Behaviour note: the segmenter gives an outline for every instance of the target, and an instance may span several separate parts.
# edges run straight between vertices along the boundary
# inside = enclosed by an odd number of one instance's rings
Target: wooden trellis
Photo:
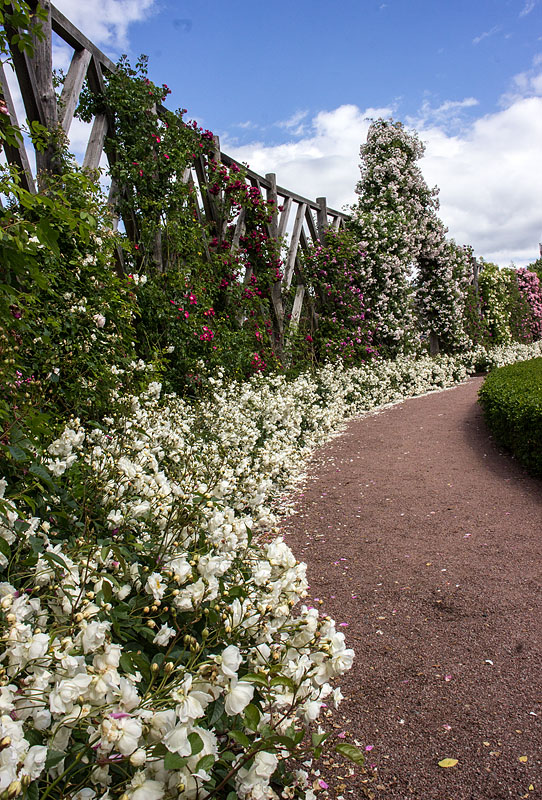
[[[52,132],[60,127],[68,134],[85,79],[93,93],[100,94],[104,89],[104,77],[116,69],[115,64],[79,30],[48,0],[38,0],[47,15],[42,27],[44,37],[37,41],[33,58],[14,48],[11,55],[28,122],[38,122]],[[281,241],[288,230],[290,234],[282,279],[271,287],[271,298],[277,314],[285,328],[298,326],[304,306],[310,298],[305,288],[299,254],[312,242],[323,240],[324,230],[329,227],[337,229],[344,224],[345,215],[328,207],[325,196],[311,200],[276,184],[276,175],[272,173],[262,176],[245,168],[221,150],[216,136],[214,158],[229,167],[235,165],[242,168],[247,184],[266,194],[267,199],[275,201],[276,212],[268,230],[269,237]],[[39,191],[40,171],[54,169],[54,149],[36,153],[36,176],[32,172],[26,148],[5,146],[6,160],[19,168],[23,186],[31,192]],[[199,207],[195,210],[202,221],[215,222],[215,210],[208,190],[205,157],[200,155],[186,171],[182,180],[198,187]],[[95,169],[99,166],[108,134],[113,131],[107,112],[95,115],[83,159],[83,168]],[[53,86],[52,31],[74,50],[58,103]],[[0,88],[12,125],[19,124],[4,68],[0,62]],[[244,229],[244,214],[240,213],[233,239],[233,248],[237,248]],[[283,300],[288,290],[296,288],[290,314],[285,318]],[[127,234],[131,233],[129,220],[123,220]],[[111,201],[119,187],[112,186],[110,196]],[[154,261],[161,262],[159,253]],[[8,36],[17,32],[7,30]]]

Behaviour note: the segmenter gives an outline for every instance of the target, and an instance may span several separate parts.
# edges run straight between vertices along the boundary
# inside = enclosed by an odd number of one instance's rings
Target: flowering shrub
[[[304,279],[313,294],[318,324],[314,326],[312,317],[308,320],[306,340],[310,342],[317,361],[340,359],[349,363],[365,361],[377,352],[372,344],[373,334],[370,325],[370,310],[366,305],[363,292],[368,277],[363,246],[349,230],[335,231],[331,229],[326,231],[324,241],[311,244],[303,255],[303,271]]]
[[[536,272],[529,271],[528,269],[517,269],[516,276],[520,296],[527,305],[530,312],[530,330],[525,332],[525,338],[529,339],[529,333],[533,340],[538,340],[542,338],[542,286],[539,278]]]
[[[482,270],[480,274],[479,281],[483,312],[486,324],[493,343],[500,344],[513,341],[528,342],[533,339],[533,327],[532,323],[534,310],[530,303],[536,304],[536,284],[522,277],[514,268],[500,269],[494,264],[482,262]]]
[[[489,353],[482,348],[466,356],[378,361],[359,367],[327,366],[288,382],[284,376],[254,377],[249,383],[226,383],[221,376],[207,378],[211,393],[193,405],[173,395],[160,399],[160,384],[150,384],[145,393],[127,399],[127,412],[92,426],[73,419],[33,467],[39,490],[25,479],[16,486],[1,482],[0,570],[0,617],[5,650],[0,671],[2,712],[0,789],[10,794],[82,800],[123,796],[128,798],[227,797],[232,792],[244,800],[276,796],[283,784],[290,787],[284,796],[314,797],[310,777],[304,770],[287,771],[286,756],[318,752],[328,735],[321,730],[306,744],[305,726],[317,720],[323,704],[342,699],[332,681],[350,667],[353,655],[332,620],[299,603],[306,594],[305,570],[280,538],[259,541],[258,533],[276,527],[273,498],[293,486],[311,448],[327,439],[350,415],[429,390],[455,384],[480,362],[502,363],[542,353],[541,344],[511,346]],[[336,749],[360,761],[361,755],[342,743]]]

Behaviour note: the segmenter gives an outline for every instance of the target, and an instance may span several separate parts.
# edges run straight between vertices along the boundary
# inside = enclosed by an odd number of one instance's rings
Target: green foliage
[[[542,357],[495,369],[489,374],[479,392],[479,398],[486,421],[497,441],[511,451],[525,467],[535,475],[542,475]]]
[[[312,296],[319,324],[314,326],[312,315],[308,320],[308,332],[305,338],[311,345],[315,360],[319,362],[340,359],[348,363],[362,363],[377,353],[373,343],[374,331],[371,327],[371,316],[364,297],[365,288],[369,279],[365,249],[351,230],[334,231],[326,230],[325,241],[309,245],[303,256],[303,273]]]
[[[4,456],[11,453],[15,440],[29,447],[50,420],[72,414],[95,419],[110,409],[112,392],[123,384],[122,375],[134,357],[132,317],[136,310],[133,293],[125,278],[117,276],[111,268],[116,241],[107,224],[106,204],[94,182],[76,168],[50,179],[46,193],[34,195],[21,188],[16,171],[4,169],[0,176],[0,190],[7,200],[0,212],[0,246],[2,250],[0,265],[0,407],[1,445]]]

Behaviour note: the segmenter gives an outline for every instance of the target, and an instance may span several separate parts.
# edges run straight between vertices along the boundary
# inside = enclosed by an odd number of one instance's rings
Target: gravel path
[[[357,651],[354,666],[340,684],[346,699],[328,720],[347,741],[360,743],[373,770],[354,772],[332,760],[323,766],[330,797],[435,800],[497,800],[501,798],[542,798],[542,596],[541,591],[542,537],[542,483],[528,475],[494,445],[486,429],[475,397],[483,379],[475,378],[450,390],[414,399],[348,424],[345,432],[316,453],[305,488],[296,503],[298,513],[284,521],[285,538],[298,557],[307,562],[312,603],[341,622],[349,645]],[[458,760],[455,766],[444,768],[437,763],[446,758]]]

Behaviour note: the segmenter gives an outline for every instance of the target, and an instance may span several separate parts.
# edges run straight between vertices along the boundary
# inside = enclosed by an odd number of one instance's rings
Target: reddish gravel
[[[284,522],[284,532],[297,557],[307,562],[312,602],[340,622],[356,655],[354,666],[340,684],[346,699],[329,722],[346,731],[346,739],[370,747],[366,763],[375,765],[374,774],[348,775],[348,768],[329,763],[325,775],[330,797],[435,800],[499,800],[503,798],[542,798],[542,600],[541,589],[542,517],[542,482],[529,477],[511,457],[500,452],[487,433],[476,398],[482,379],[476,378],[450,390],[417,398],[348,424],[345,433],[316,453],[307,485],[297,502],[298,513]],[[442,768],[437,763],[444,758],[458,759],[457,766]]]

